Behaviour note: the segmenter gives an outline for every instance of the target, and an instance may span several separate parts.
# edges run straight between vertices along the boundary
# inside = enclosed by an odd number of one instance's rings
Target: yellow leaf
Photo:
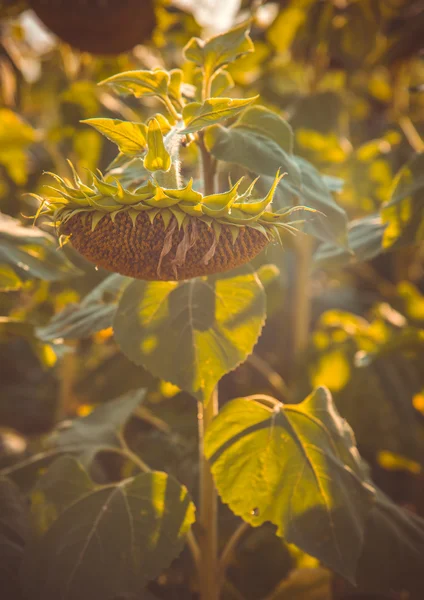
[[[116,144],[121,152],[128,155],[134,155],[141,154],[145,149],[147,142],[147,126],[142,123],[124,121],[117,119],[95,118],[81,121],[93,127],[103,135]]]
[[[156,118],[152,118],[149,123],[147,134],[148,151],[144,159],[144,167],[150,171],[168,171],[171,166],[171,158],[165,147],[162,133],[160,125]]]

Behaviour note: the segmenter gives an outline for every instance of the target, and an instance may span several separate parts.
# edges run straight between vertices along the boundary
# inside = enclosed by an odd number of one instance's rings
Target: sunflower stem
[[[218,413],[218,393],[216,387],[209,401],[205,403],[199,402],[198,409],[199,450],[200,472],[200,533],[199,537],[200,555],[200,600],[219,600],[218,556],[218,533],[217,494],[209,464],[204,455],[204,435],[213,419]]]

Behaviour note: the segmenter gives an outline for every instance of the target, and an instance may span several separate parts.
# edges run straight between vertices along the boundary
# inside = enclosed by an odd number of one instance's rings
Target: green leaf
[[[43,490],[48,504],[47,508],[56,518],[43,536],[35,540],[26,553],[21,577],[22,585],[28,597],[34,600],[102,600],[115,598],[119,595],[142,596],[146,583],[160,574],[183,549],[185,536],[194,521],[195,509],[186,489],[164,473],[157,472],[145,473],[113,485],[94,486],[75,461],[62,459],[59,465],[54,464],[45,476],[47,481],[40,481],[38,491]]]
[[[416,599],[424,596],[424,581],[422,575],[424,548],[424,520],[418,516],[396,505],[378,489],[376,500],[367,520],[364,547],[359,561],[357,574],[358,582],[361,590],[377,593],[389,593],[398,592],[416,594]]]
[[[142,123],[121,120],[117,119],[97,118],[83,120],[82,122],[93,127],[103,135],[118,146],[121,153],[128,155],[135,155],[143,153],[147,144],[147,126]]]
[[[172,163],[170,155],[166,149],[164,143],[163,136],[160,125],[156,118],[152,118],[149,122],[147,136],[148,151],[144,159],[144,167],[149,171],[163,171],[167,172],[170,168]]]
[[[120,436],[124,426],[134,411],[143,401],[145,394],[145,390],[136,390],[128,393],[115,400],[100,405],[87,416],[76,418],[67,423],[66,427],[58,429],[48,437],[47,442],[48,446],[56,448],[60,452],[75,453],[84,465],[89,466],[97,453],[110,448],[121,447]]]
[[[234,82],[230,74],[225,70],[221,70],[216,72],[211,79],[211,96],[216,97],[221,96],[230,89],[234,87]]]
[[[244,99],[218,98],[211,98],[202,103],[194,102],[186,105],[183,109],[183,117],[185,128],[179,133],[184,134],[193,133],[211,125],[218,123],[233,117],[241,111],[249,104],[256,100],[257,96],[252,98]]]
[[[282,150],[290,154],[293,152],[294,137],[292,129],[288,122],[286,121],[276,113],[262,106],[254,106],[248,108],[239,118],[233,126],[233,129],[240,128],[244,130],[248,130],[271,139],[279,145]]]
[[[136,97],[154,96],[163,97],[168,94],[168,87],[170,80],[170,76],[168,72],[159,69],[154,71],[142,70],[126,71],[115,75],[101,82],[100,85],[106,84],[110,85],[119,92],[131,93]]]
[[[329,241],[344,248],[346,252],[349,252],[347,236],[347,215],[343,208],[337,204],[316,168],[307,161],[299,157],[293,156],[292,159],[300,171],[301,177],[301,184],[299,189],[288,176],[279,183],[274,197],[273,206],[275,212],[287,210],[287,208],[300,204],[320,212],[311,213],[299,211],[297,214],[299,219],[305,219],[303,231],[324,242]],[[269,176],[260,178],[258,185],[264,189],[272,182]]]
[[[69,304],[46,325],[36,328],[36,334],[41,341],[50,342],[60,339],[77,339],[89,337],[98,331],[111,327],[117,303],[125,288],[132,280],[118,274],[111,274],[97,286],[78,304]]]
[[[82,496],[93,491],[95,487],[89,476],[80,463],[71,456],[61,456],[55,460],[38,480],[31,493],[31,504],[32,522],[35,533],[39,536],[45,533],[64,510]]]
[[[192,38],[184,48],[183,53],[186,60],[193,62],[198,66],[203,67],[205,72],[205,76],[209,77],[220,68],[232,62],[241,56],[254,51],[254,47],[249,35],[250,23],[244,23],[239,26],[205,41],[198,38]]]
[[[382,205],[381,212],[383,223],[387,224],[383,239],[384,248],[417,242],[424,240],[424,152],[414,156],[398,173],[395,179],[391,199]]]
[[[300,171],[292,157],[293,141],[293,133],[289,124],[274,112],[264,108],[255,106],[248,108],[229,129],[218,125],[211,127],[206,133],[205,141],[210,152],[219,160],[238,164],[260,175],[266,175],[274,177],[279,168],[287,173],[287,178],[296,189],[300,187],[301,183]]]
[[[154,375],[171,382],[202,400],[207,401],[220,378],[240,364],[251,353],[261,331],[265,318],[265,293],[257,275],[245,269],[233,276],[202,278],[181,282],[150,282],[136,281],[127,288],[122,297],[114,321],[115,337],[122,351],[134,362],[142,365]]]
[[[15,600],[21,600],[22,597],[19,582],[19,573],[25,545],[30,533],[30,518],[29,509],[26,502],[19,489],[13,482],[0,476],[0,588],[5,597]]]
[[[353,261],[358,261],[363,262],[371,260],[383,252],[382,242],[385,226],[382,222],[379,215],[371,215],[350,222],[348,228],[348,246],[351,250],[351,252],[335,243],[329,242],[320,245],[313,258],[314,268],[339,268]]]
[[[25,228],[15,219],[0,213],[0,288],[7,289],[15,289],[28,280],[34,278],[50,281],[60,280],[81,274],[79,270],[68,260],[63,252],[58,248],[54,238],[35,227]]]
[[[373,491],[366,481],[350,427],[337,413],[328,390],[320,387],[300,405],[284,405],[265,396],[253,396],[249,398],[239,398],[226,404],[207,431],[205,442],[205,450],[220,496],[233,512],[255,527],[269,520],[277,526],[277,534],[283,537],[351,581],[355,580],[356,567],[362,548],[366,518],[373,502]]]
[[[274,140],[259,133],[242,126],[227,128],[215,124],[207,130],[205,140],[208,149],[215,158],[219,160],[240,165],[257,174],[275,177],[275,173],[280,169],[287,174],[286,178],[291,181],[293,186],[297,189],[301,186],[301,176],[300,171],[289,152],[282,149]]]

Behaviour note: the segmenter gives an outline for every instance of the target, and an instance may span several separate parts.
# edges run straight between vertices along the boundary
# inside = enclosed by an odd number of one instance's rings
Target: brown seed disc
[[[233,245],[230,227],[222,225],[221,235],[217,244],[214,230],[195,217],[190,217],[188,228],[178,230],[176,220],[173,216],[166,230],[161,216],[157,215],[152,226],[146,212],[138,214],[135,226],[127,212],[117,213],[114,223],[106,214],[91,232],[91,214],[87,218],[81,213],[75,215],[60,227],[60,234],[70,235],[70,242],[75,249],[91,262],[108,270],[138,279],[149,280],[182,280],[204,275],[227,271],[250,261],[268,244],[268,238],[259,231],[243,226],[237,239]],[[164,246],[170,250],[164,253]]]
[[[155,18],[153,0],[29,0],[29,4],[43,23],[57,36],[77,49],[96,54],[117,54],[131,50],[136,45],[141,43],[150,37],[155,25]]]

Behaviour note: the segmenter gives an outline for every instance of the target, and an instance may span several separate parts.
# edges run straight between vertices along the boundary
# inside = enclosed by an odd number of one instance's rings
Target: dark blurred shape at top
[[[56,35],[61,39],[77,49],[95,54],[118,54],[131,50],[135,45],[145,42],[150,36],[155,26],[154,0],[29,0],[29,5],[35,12],[40,20]]]

